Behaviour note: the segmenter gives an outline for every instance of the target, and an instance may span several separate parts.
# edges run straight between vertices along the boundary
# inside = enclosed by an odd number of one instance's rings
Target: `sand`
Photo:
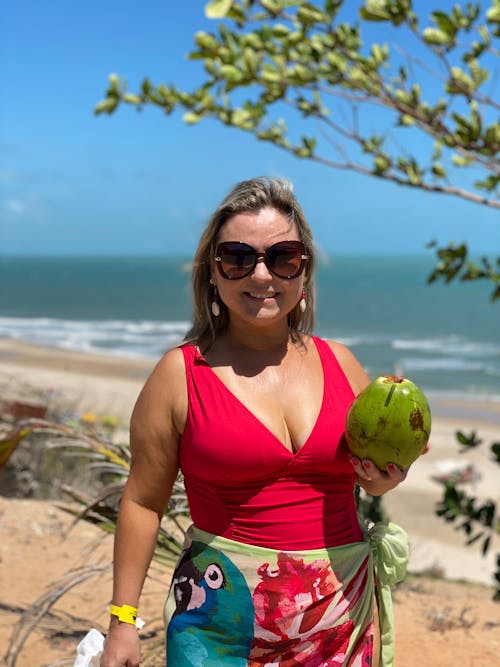
[[[465,460],[472,466],[476,479],[462,487],[484,498],[500,501],[498,466],[491,465],[487,444],[500,440],[500,404],[432,397],[433,423],[430,451],[413,466],[405,482],[385,497],[384,504],[391,518],[409,533],[412,545],[409,570],[412,575],[396,592],[397,667],[427,664],[438,667],[456,664],[457,657],[464,666],[489,667],[496,663],[500,648],[500,605],[492,602],[491,576],[494,569],[494,556],[500,547],[498,540],[485,559],[476,547],[465,548],[463,535],[434,515],[434,507],[441,494],[441,485],[433,479],[447,466],[461,466]],[[16,667],[41,667],[73,655],[77,642],[91,626],[105,630],[110,589],[109,564],[111,560],[112,539],[87,524],[79,524],[63,539],[70,518],[51,501],[15,500],[0,497],[0,615],[0,657],[6,654],[12,630],[22,611],[39,597],[49,585],[78,564],[94,564],[105,569],[95,585],[95,579],[62,598],[56,615],[29,638],[19,655]],[[117,417],[125,430],[133,406],[142,385],[153,367],[153,362],[99,356],[39,347],[18,341],[0,340],[0,400],[23,399],[33,403],[54,400],[65,401],[79,414],[87,411]],[[141,603],[141,613],[149,619],[149,628],[160,631],[159,615],[169,573],[155,566]],[[454,435],[458,428],[468,433],[475,429],[484,441],[484,446],[465,454],[459,454]],[[57,625],[63,612],[72,615],[63,619],[65,630],[50,638],[51,623]]]

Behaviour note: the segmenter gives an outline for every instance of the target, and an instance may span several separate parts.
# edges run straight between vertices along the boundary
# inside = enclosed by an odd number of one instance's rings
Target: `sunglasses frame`
[[[222,277],[228,280],[239,280],[249,276],[254,271],[260,259],[264,261],[265,265],[269,272],[280,279],[289,280],[299,277],[304,271],[306,264],[310,257],[306,253],[305,243],[295,240],[278,242],[272,245],[263,252],[257,252],[257,250],[248,244],[237,241],[222,242],[217,245],[214,260],[217,267]],[[253,256],[253,264],[244,275],[237,276],[231,276],[226,273],[222,266],[223,259],[220,252],[221,248],[230,244],[241,246],[249,250],[249,256]],[[296,271],[292,274],[287,276],[279,275],[270,265],[270,259],[268,253],[278,246],[291,244],[296,251],[300,254],[300,264]]]

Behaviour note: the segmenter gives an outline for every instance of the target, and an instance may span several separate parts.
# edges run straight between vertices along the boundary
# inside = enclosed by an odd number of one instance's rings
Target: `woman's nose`
[[[263,256],[258,257],[256,265],[252,274],[255,278],[262,279],[269,279],[272,275],[269,270],[264,260]]]

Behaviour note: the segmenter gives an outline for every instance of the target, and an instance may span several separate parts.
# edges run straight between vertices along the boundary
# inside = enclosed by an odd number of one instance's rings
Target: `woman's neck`
[[[231,322],[223,335],[226,345],[229,345],[235,349],[244,349],[256,351],[264,351],[283,350],[287,348],[290,337],[289,327],[286,321],[284,325],[265,327],[253,327],[248,325],[248,323],[235,323]]]

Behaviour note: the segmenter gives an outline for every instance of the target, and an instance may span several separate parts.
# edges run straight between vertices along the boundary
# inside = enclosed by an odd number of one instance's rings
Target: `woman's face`
[[[304,282],[305,271],[296,278],[290,279],[279,278],[270,272],[261,258],[255,268],[248,276],[238,280],[231,280],[224,278],[216,267],[212,266],[212,281],[217,287],[221,301],[227,306],[231,323],[240,320],[248,324],[267,325],[276,321],[285,320],[288,314],[300,300]],[[264,251],[276,243],[283,241],[300,240],[294,223],[279,211],[271,208],[265,208],[257,212],[246,212],[238,214],[228,220],[220,230],[217,243],[233,241],[245,243],[253,247],[259,253]]]

